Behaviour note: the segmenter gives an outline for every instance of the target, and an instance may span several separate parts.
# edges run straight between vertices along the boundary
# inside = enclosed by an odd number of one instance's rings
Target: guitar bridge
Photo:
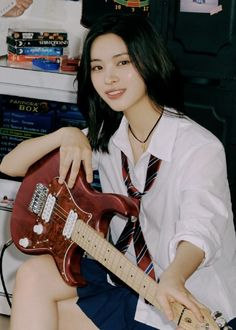
[[[35,214],[40,215],[44,207],[45,203],[47,199],[49,189],[44,185],[41,183],[37,183],[39,184],[36,184],[35,190],[32,197],[29,207],[28,206],[29,211],[30,211]]]

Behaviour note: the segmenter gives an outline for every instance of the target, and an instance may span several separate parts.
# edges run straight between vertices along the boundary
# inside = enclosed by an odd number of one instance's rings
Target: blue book
[[[16,47],[9,45],[8,46],[8,51],[14,54],[21,55],[32,55],[51,56],[59,56],[63,55],[63,47]]]

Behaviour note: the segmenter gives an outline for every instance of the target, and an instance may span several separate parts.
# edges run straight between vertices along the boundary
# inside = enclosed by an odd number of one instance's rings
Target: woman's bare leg
[[[33,257],[24,263],[19,269],[17,273],[13,298],[10,329],[13,330],[23,330],[27,329],[36,330],[59,330],[59,323],[58,310],[59,308],[62,314],[61,319],[64,325],[67,320],[63,313],[65,309],[69,310],[69,303],[72,307],[71,313],[76,315],[76,307],[78,311],[77,322],[77,327],[74,329],[79,329],[80,316],[84,315],[76,305],[73,307],[72,301],[76,302],[77,293],[76,288],[68,286],[63,280],[60,275],[52,257],[48,255],[42,255]],[[69,300],[63,304],[62,303],[63,300]],[[87,327],[83,327],[80,329],[87,329]],[[86,320],[86,315],[82,318]],[[63,330],[68,330],[64,326]]]
[[[58,305],[59,325],[58,330],[98,330],[98,329],[94,324],[81,310],[76,303],[78,297],[59,302]]]

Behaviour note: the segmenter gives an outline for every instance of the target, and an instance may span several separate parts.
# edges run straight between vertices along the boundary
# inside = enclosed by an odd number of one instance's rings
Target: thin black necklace
[[[145,139],[144,141],[143,139],[143,141],[136,137],[136,136],[132,130],[130,124],[128,126],[129,129],[134,138],[139,142],[143,144],[145,144],[154,130],[160,120],[162,116],[162,112],[161,114],[154,125]]]

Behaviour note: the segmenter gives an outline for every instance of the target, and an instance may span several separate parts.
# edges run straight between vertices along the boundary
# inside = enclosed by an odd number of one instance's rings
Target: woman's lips
[[[106,96],[110,99],[117,99],[119,98],[124,94],[125,90],[125,89],[120,89],[116,90],[112,90],[105,92]]]

